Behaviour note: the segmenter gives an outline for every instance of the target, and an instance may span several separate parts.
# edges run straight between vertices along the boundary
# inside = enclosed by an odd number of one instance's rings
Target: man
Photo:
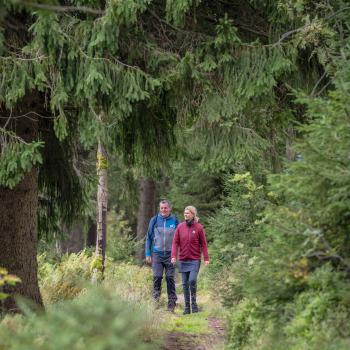
[[[152,264],[153,276],[153,296],[157,303],[159,302],[161,291],[161,285],[164,271],[166,279],[168,299],[168,311],[174,311],[177,299],[175,287],[175,267],[171,262],[171,255],[172,243],[175,231],[178,224],[178,220],[175,216],[171,214],[172,207],[168,200],[162,200],[159,204],[159,213],[155,216],[151,218],[148,229],[146,239],[145,254],[147,263]]]

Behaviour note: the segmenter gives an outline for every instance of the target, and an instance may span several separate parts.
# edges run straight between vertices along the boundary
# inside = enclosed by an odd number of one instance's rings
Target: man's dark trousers
[[[175,266],[171,262],[171,252],[166,252],[163,256],[159,254],[153,253],[152,256],[153,283],[153,296],[156,301],[160,301],[159,300],[161,293],[161,287],[164,270],[165,270],[165,274],[167,286],[168,302],[168,308],[173,308],[176,304],[177,299],[175,285]]]

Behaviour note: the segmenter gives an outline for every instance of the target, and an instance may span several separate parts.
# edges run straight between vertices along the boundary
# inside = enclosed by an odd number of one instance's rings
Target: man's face
[[[171,211],[171,209],[168,203],[161,203],[160,206],[160,213],[162,217],[168,217],[170,215]]]

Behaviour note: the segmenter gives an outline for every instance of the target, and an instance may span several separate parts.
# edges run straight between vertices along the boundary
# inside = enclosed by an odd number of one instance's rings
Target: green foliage
[[[136,223],[138,207],[138,181],[136,169],[126,165],[121,158],[117,156],[115,157],[111,156],[110,161],[110,167],[108,173],[109,208],[118,213],[124,212],[127,216],[128,224],[132,227],[136,227]],[[109,240],[109,234],[107,238]]]
[[[217,172],[209,173],[204,170],[201,166],[202,156],[190,153],[184,154],[179,160],[173,163],[170,174],[171,178],[171,183],[168,189],[166,189],[166,198],[170,198],[172,203],[174,212],[178,217],[181,222],[185,206],[190,205],[194,205],[198,209],[201,222],[217,208],[220,204],[220,196],[222,189],[222,182],[220,176],[221,174]]]
[[[7,285],[9,286],[13,286],[22,281],[17,276],[9,274],[7,270],[3,268],[0,267],[0,301],[8,297],[8,294],[2,292],[3,288]]]
[[[14,141],[16,142],[1,143],[1,156],[0,181],[0,185],[11,188],[15,187],[25,174],[31,170],[33,166],[42,163],[42,159],[41,150],[43,146],[43,142],[37,141],[30,143],[26,143],[19,140]],[[14,137],[10,134],[10,138]],[[0,134],[2,131],[0,128]]]
[[[294,147],[300,160],[287,163],[284,173],[269,176],[270,192],[262,196],[264,189],[256,185],[248,175],[236,175],[232,182],[234,191],[229,191],[225,205],[210,222],[210,232],[215,232],[213,247],[213,253],[216,260],[212,267],[217,287],[221,281],[221,294],[226,305],[231,308],[229,316],[230,324],[230,348],[235,349],[344,349],[348,346],[350,337],[348,304],[349,272],[349,261],[348,218],[349,206],[348,195],[349,177],[345,175],[349,169],[348,151],[349,147],[347,96],[349,92],[349,80],[348,64],[341,60],[340,73],[333,82],[336,89],[324,98],[312,98],[301,95],[298,101],[306,104],[309,124],[300,127],[301,137]]]
[[[39,282],[42,295],[45,304],[48,305],[69,299],[73,299],[83,293],[85,289],[89,287],[94,267],[94,256],[85,251],[75,254],[63,255],[59,261],[52,260],[48,255],[44,254],[38,256],[38,266]],[[134,300],[136,303],[151,302],[151,294],[150,290],[152,283],[152,274],[150,269],[146,267],[141,267],[127,263],[116,263],[111,259],[107,258],[104,280],[100,282],[104,285],[113,289],[121,296],[126,299]],[[126,260],[124,255],[121,259]]]
[[[182,1],[153,2],[137,0],[107,2],[105,11],[98,16],[78,10],[74,13],[37,11],[18,5],[29,14],[26,24],[32,31],[8,36],[6,27],[1,47],[5,56],[0,58],[0,103],[9,109],[15,106],[28,91],[36,90],[42,92],[39,105],[46,105],[52,118],[44,128],[61,147],[54,147],[44,156],[43,179],[44,196],[66,207],[66,213],[75,208],[73,198],[79,198],[73,190],[80,187],[82,181],[59,181],[75,170],[74,146],[78,139],[88,149],[98,139],[104,140],[109,149],[122,153],[129,164],[158,167],[175,154],[175,126],[182,121],[179,142],[188,162],[174,165],[174,187],[169,192],[180,212],[187,201],[207,213],[218,207],[224,174],[240,173],[226,178],[226,198],[223,206],[210,218],[207,230],[211,240],[213,285],[230,311],[230,347],[238,349],[304,349],[345,348],[349,340],[347,298],[350,247],[348,238],[349,218],[348,96],[349,92],[349,12],[343,1],[311,1],[307,0],[275,1],[252,0],[247,2]],[[56,299],[74,296],[82,290],[76,283],[75,269],[88,280],[90,263],[88,258],[78,258],[66,277],[59,268],[53,268],[53,276],[57,275],[57,291],[72,274],[74,282],[63,288]],[[300,161],[287,163],[284,173],[269,178],[272,191],[268,196],[264,180],[266,172],[282,170],[280,156],[289,150],[295,121],[309,124],[298,129],[299,140],[295,148],[301,157]],[[106,277],[111,283],[114,277],[130,278],[135,269],[124,266]],[[100,10],[99,2],[75,0],[72,5],[87,5]],[[59,150],[59,167],[48,166],[54,151]],[[311,93],[311,97],[290,96],[295,88]],[[127,241],[117,241],[121,251],[131,249]],[[6,2],[12,16],[19,14]],[[322,97],[328,88],[335,90],[327,97]],[[126,283],[125,293],[134,287]],[[332,316],[325,312],[331,308],[335,311]],[[55,301],[55,291],[47,289]],[[253,175],[245,173],[248,168]]]
[[[26,22],[15,31],[5,25],[5,38],[3,54],[0,58],[0,105],[9,110],[20,104],[23,97],[34,91],[35,107],[43,106],[45,113],[40,109],[38,120],[41,140],[45,142],[41,156],[38,151],[29,158],[25,147],[16,145],[7,148],[18,148],[19,157],[10,152],[0,168],[0,183],[7,186],[15,186],[23,173],[29,170],[28,166],[22,169],[18,165],[20,160],[25,166],[30,160],[43,159],[39,174],[40,196],[39,226],[42,233],[58,232],[57,225],[60,220],[68,223],[80,214],[85,215],[89,186],[87,179],[92,170],[84,168],[77,155],[77,144],[82,143],[85,148],[92,148],[98,139],[102,139],[109,151],[122,153],[129,162],[140,162],[146,167],[167,158],[175,141],[173,127],[176,122],[175,108],[169,103],[167,95],[176,77],[173,71],[167,72],[167,66],[174,66],[178,59],[171,53],[163,55],[140,24],[140,18],[151,2],[130,0],[122,2],[107,2],[104,14],[96,17],[84,14],[57,11],[33,10],[31,4],[5,2],[8,9],[5,13],[15,21],[21,22],[21,12],[26,13]],[[97,9],[101,6],[97,1],[82,2],[71,1],[72,6],[90,6]],[[157,58],[167,57],[163,61],[148,68],[148,57]],[[98,120],[103,114],[103,121]]]
[[[88,215],[92,216],[91,210],[92,204],[90,202],[91,194],[96,189],[96,168],[94,163],[90,161],[87,152],[83,152],[80,146],[76,144],[76,139],[78,135],[77,121],[72,118],[69,124],[70,133],[63,141],[59,141],[55,135],[52,124],[45,125],[46,130],[42,135],[45,145],[42,153],[43,159],[43,163],[39,170],[39,186],[40,190],[39,205],[39,233],[41,238],[50,241],[54,235],[61,234],[61,225],[63,221],[68,226],[75,221],[84,221]]]
[[[207,226],[208,235],[213,241],[210,246],[213,263],[210,268],[212,276],[216,286],[220,286],[217,290],[218,295],[221,297],[224,305],[229,306],[243,298],[242,283],[240,279],[244,274],[245,269],[255,263],[255,259],[252,253],[255,247],[258,247],[260,240],[257,234],[259,215],[266,205],[266,197],[263,185],[256,185],[250,173],[246,172],[247,173],[237,174],[226,179],[226,185],[225,190],[226,194],[225,205],[215,213],[215,216],[211,217]],[[237,267],[234,274],[230,271],[233,261]]]
[[[200,4],[201,0],[167,0],[166,5],[166,7],[167,19],[171,22],[178,26],[182,26],[184,23],[185,17],[187,13],[192,7],[194,8]]]
[[[51,304],[56,302],[74,298],[80,294],[84,288],[84,284],[91,279],[92,270],[91,266],[93,258],[88,256],[84,251],[78,254],[63,255],[62,260],[56,263],[48,261],[45,254],[39,256],[39,267],[38,271],[39,277],[39,283],[43,300],[45,304]]]
[[[105,279],[105,283],[113,287],[124,299],[132,301],[136,304],[148,303],[151,308],[150,312],[153,313],[152,308],[154,308],[151,291],[153,278],[151,269],[148,267],[141,267],[127,263],[110,263],[106,271]]]
[[[121,213],[110,212],[108,216],[108,225],[107,248],[107,252],[106,250],[107,257],[111,259],[116,262],[135,262],[135,254],[137,247],[137,243],[135,238],[132,234],[131,229],[128,222],[125,218],[125,213],[121,212]]]
[[[66,348],[73,349],[149,349],[154,348],[156,344],[146,343],[143,339],[143,326],[146,320],[138,308],[128,302],[120,300],[111,292],[101,289],[91,289],[75,300],[54,305],[47,308],[46,313],[36,315],[27,311],[26,320],[17,326],[8,327],[9,322],[1,324],[0,331],[0,348],[19,350],[42,349],[53,350]]]
[[[304,137],[295,148],[301,156],[301,160],[290,164],[286,174],[278,175],[271,178],[273,189],[280,198],[287,198],[286,210],[291,213],[291,218],[295,224],[299,226],[299,233],[305,236],[304,240],[314,247],[312,252],[304,252],[310,255],[310,259],[320,263],[329,259],[342,269],[348,269],[350,249],[348,238],[348,216],[350,203],[347,194],[350,185],[347,174],[349,170],[348,148],[350,140],[347,133],[348,115],[346,96],[349,90],[347,80],[350,74],[344,69],[344,77],[335,81],[337,89],[329,94],[329,98],[310,99],[304,98],[299,99],[307,104],[309,116],[312,120],[311,124],[301,127]],[[277,225],[283,228],[286,225],[276,218]],[[273,215],[269,220],[277,216]]]

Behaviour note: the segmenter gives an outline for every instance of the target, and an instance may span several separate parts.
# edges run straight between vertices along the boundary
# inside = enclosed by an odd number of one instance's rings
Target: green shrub
[[[214,261],[212,269],[216,289],[220,285],[219,292],[229,312],[229,347],[236,350],[278,349],[299,350],[348,349],[350,342],[349,282],[350,264],[350,242],[349,237],[350,199],[349,154],[350,144],[348,98],[350,90],[349,48],[344,48],[346,54],[337,68],[342,72],[332,81],[335,89],[326,97],[311,98],[302,96],[298,100],[306,105],[306,116],[310,122],[299,129],[301,137],[296,143],[295,150],[300,156],[297,161],[287,163],[284,173],[269,176],[268,195],[251,181],[246,174],[239,176],[240,181],[229,180],[225,206],[212,219],[209,226],[214,240],[212,245]]]
[[[325,265],[309,275],[307,283],[308,287],[306,291],[296,296],[295,300],[286,308],[289,315],[288,322],[285,327],[286,336],[293,339],[291,349],[297,349],[301,348],[310,349],[330,349],[334,344],[338,344],[338,349],[343,349],[341,344],[344,342],[350,343],[350,332],[349,317],[350,319],[348,284],[344,278],[344,274],[335,272],[330,265]]]
[[[259,246],[261,238],[257,233],[258,229],[256,222],[260,219],[259,214],[266,205],[266,197],[264,187],[255,183],[250,172],[246,173],[227,178],[225,186],[227,195],[225,202],[225,206],[218,211],[215,216],[210,219],[207,230],[209,237],[213,239],[210,249],[212,261],[210,268],[210,274],[215,286],[215,293],[219,294],[225,306],[230,307],[243,298],[241,281],[238,277],[239,274],[249,268],[254,261],[253,255],[253,251],[255,247]],[[233,273],[233,265],[237,267]]]
[[[104,283],[109,285],[114,286],[115,290],[126,299],[133,300],[137,302],[142,301],[140,300],[148,301],[152,300],[151,293],[152,283],[152,272],[150,268],[146,266],[139,266],[126,263],[109,263],[106,272]]]
[[[9,274],[7,270],[4,268],[0,267],[0,301],[8,297],[8,294],[3,292],[3,288],[8,285],[12,285],[12,286],[22,281],[17,276]]]
[[[39,265],[38,273],[39,275],[39,282],[44,304],[49,304],[68,299],[72,299],[79,295],[83,289],[85,283],[91,279],[91,269],[92,257],[87,255],[84,250],[82,252],[75,254],[66,254],[62,256],[62,260],[59,262],[54,264],[45,260],[45,255],[40,255],[38,259]]]
[[[76,350],[80,349],[89,350],[106,349],[104,350],[154,349],[157,344],[147,344],[143,338],[143,327],[146,320],[144,315],[140,311],[139,307],[119,298],[113,293],[104,289],[99,288],[88,290],[72,301],[66,301],[47,307],[46,313],[36,314],[30,312],[24,307],[27,314],[25,320],[21,320],[16,327],[8,320],[0,325],[0,348],[8,350],[56,350],[69,349]]]
[[[108,213],[108,224],[107,245],[107,249],[106,254],[111,260],[118,262],[135,262],[135,253],[138,247],[138,243],[133,235],[128,221],[124,218],[125,214],[124,212],[116,213],[112,211]]]

